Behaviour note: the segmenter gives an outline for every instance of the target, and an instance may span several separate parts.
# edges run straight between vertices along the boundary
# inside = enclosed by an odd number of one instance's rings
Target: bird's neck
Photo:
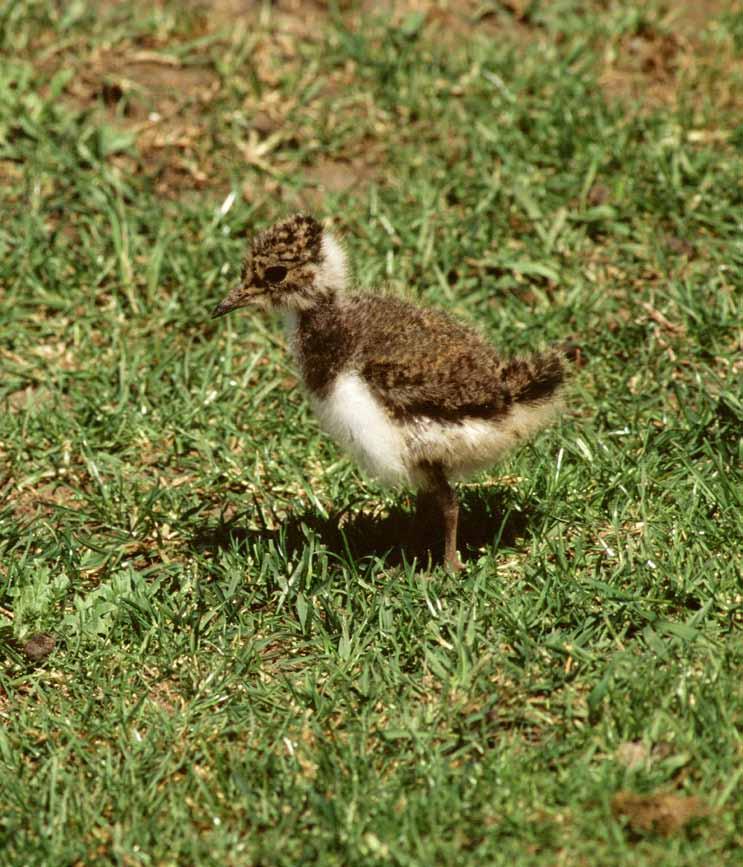
[[[286,308],[281,311],[285,332],[289,346],[295,358],[299,357],[299,344],[300,336],[309,333],[315,333],[319,335],[330,327],[340,318],[340,312],[337,294],[334,290],[323,291],[304,297],[301,306]]]
[[[347,326],[339,300],[335,293],[329,293],[310,307],[285,315],[285,324],[289,346],[299,366],[305,384],[313,393],[324,394],[330,386],[336,374],[346,360],[349,350],[349,336]]]

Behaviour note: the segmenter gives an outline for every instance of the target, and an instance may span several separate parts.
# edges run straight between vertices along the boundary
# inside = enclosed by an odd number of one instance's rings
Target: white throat
[[[323,261],[317,270],[315,279],[318,288],[337,291],[344,291],[348,283],[348,262],[346,253],[338,239],[326,229],[323,233],[321,243]]]

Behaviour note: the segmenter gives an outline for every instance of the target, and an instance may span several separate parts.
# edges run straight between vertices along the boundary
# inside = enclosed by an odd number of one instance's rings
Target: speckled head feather
[[[250,250],[244,262],[240,282],[216,308],[213,315],[219,316],[239,307],[250,306],[300,311],[312,307],[318,297],[345,290],[347,279],[347,265],[345,252],[336,238],[311,216],[297,214],[278,223],[254,237]]]

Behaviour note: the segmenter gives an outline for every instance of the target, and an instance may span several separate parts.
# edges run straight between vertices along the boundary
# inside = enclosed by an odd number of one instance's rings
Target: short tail
[[[548,403],[557,398],[561,388],[569,377],[569,366],[576,356],[576,349],[571,346],[564,346],[522,359],[517,358],[505,363],[501,371],[501,378],[514,403],[541,404]]]

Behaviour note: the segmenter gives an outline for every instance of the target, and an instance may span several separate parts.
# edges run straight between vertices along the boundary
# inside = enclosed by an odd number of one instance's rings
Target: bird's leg
[[[431,551],[437,540],[437,534],[441,531],[439,525],[439,512],[438,505],[430,488],[424,487],[417,492],[412,526],[416,539],[416,550],[420,550],[421,554]]]
[[[443,485],[437,491],[437,497],[439,501],[443,518],[444,528],[444,558],[446,566],[453,571],[459,571],[464,567],[457,550],[457,537],[459,506],[457,496],[453,489],[445,479]]]
[[[457,551],[457,533],[459,506],[456,493],[449,483],[440,464],[431,464],[425,468],[428,485],[422,494],[433,498],[441,514],[444,533],[444,561],[446,566],[453,571],[458,571],[464,568]]]
[[[426,488],[418,491],[416,497],[414,518],[414,522],[417,530],[421,532],[428,530],[431,522],[433,509],[435,505],[432,493],[430,489]]]

